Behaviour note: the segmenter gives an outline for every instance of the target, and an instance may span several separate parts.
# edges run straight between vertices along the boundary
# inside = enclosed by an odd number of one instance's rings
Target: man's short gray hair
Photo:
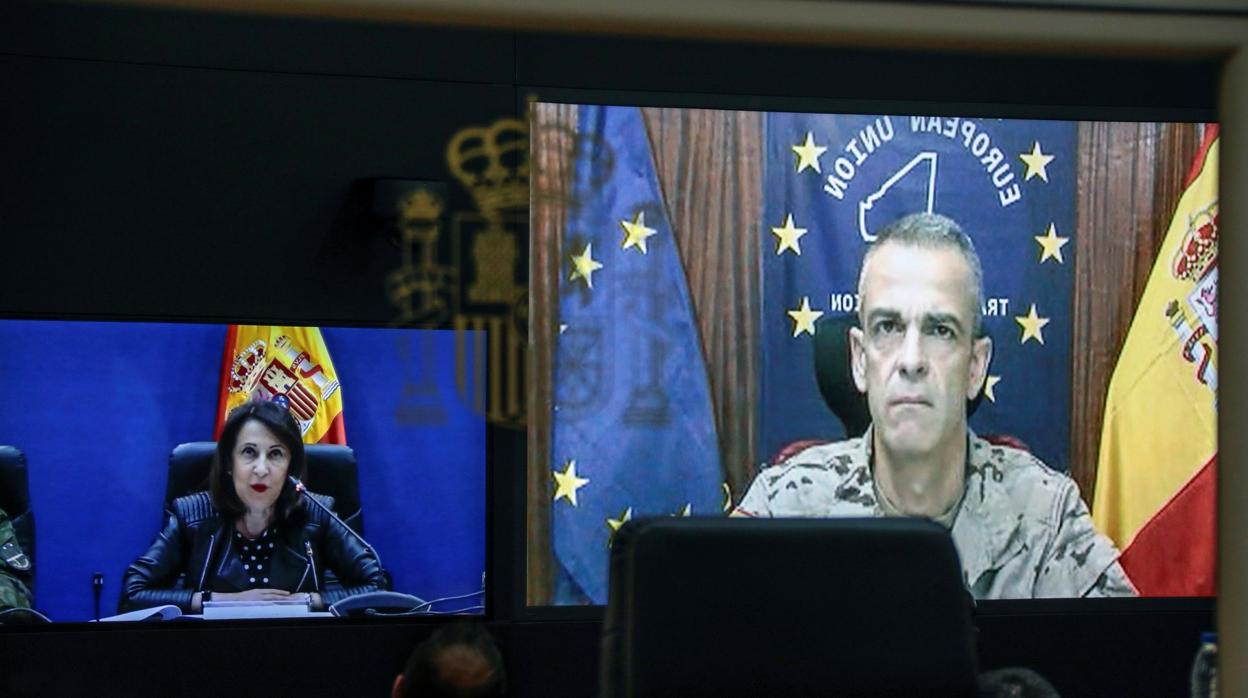
[[[914,213],[902,217],[890,223],[879,231],[876,238],[864,255],[858,281],[858,293],[861,300],[864,274],[869,260],[876,250],[889,243],[922,248],[954,248],[961,253],[971,271],[973,292],[973,310],[972,337],[977,338],[983,335],[983,313],[984,291],[982,266],[972,241],[955,221],[943,215],[932,213]]]

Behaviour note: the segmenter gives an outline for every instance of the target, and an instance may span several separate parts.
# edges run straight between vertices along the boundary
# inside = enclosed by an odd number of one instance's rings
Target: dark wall
[[[1214,112],[1218,65],[1208,62],[1001,57],[572,36],[55,5],[7,5],[0,18],[0,316],[267,319],[330,324],[387,323],[396,313],[386,294],[385,276],[399,264],[399,250],[383,237],[360,232],[347,196],[353,179],[389,175],[447,182],[451,210],[473,210],[472,198],[447,169],[445,147],[457,129],[519,115],[528,96],[603,102],[790,109],[887,107],[948,113],[1160,120],[1210,118]],[[253,693],[382,695],[409,648],[430,630],[426,623],[5,629],[0,635],[0,694],[77,694],[108,687],[120,692],[210,694],[236,690],[242,676]],[[1199,632],[1213,624],[1209,604],[1059,605],[987,609],[980,621],[983,666],[1030,665],[1049,675],[1066,695],[1180,695]],[[503,647],[516,695],[592,695],[595,690],[599,621],[522,610],[524,437],[516,430],[496,430],[491,441],[491,627]]]
[[[79,628],[68,632],[31,634],[8,628],[0,638],[0,688],[6,696],[138,695],[220,696],[225,695],[386,696],[413,645],[427,637],[435,625],[423,623],[352,625],[331,621],[312,628],[305,622],[295,625],[206,627],[196,623],[144,628]],[[495,622],[488,625],[503,654],[511,696],[592,696],[596,691],[598,622],[513,623]]]
[[[9,313],[213,317],[266,317],[313,321],[386,322],[395,315],[385,296],[384,275],[399,265],[398,250],[385,240],[358,235],[351,224],[346,195],[353,179],[386,175],[448,181],[445,145],[461,126],[487,123],[515,111],[515,88],[509,81],[511,52],[501,37],[426,30],[397,35],[394,29],[361,34],[348,24],[340,36],[324,23],[278,23],[245,19],[48,8],[19,15],[5,30],[0,79],[7,106],[0,115],[0,133],[4,134],[0,220],[8,262],[21,270],[0,280],[0,311]]]
[[[431,632],[430,623],[356,623],[332,621],[309,625],[305,622],[278,626],[204,626],[187,622],[180,626],[75,628],[49,632],[8,627],[0,636],[0,687],[6,696],[81,695],[93,692],[160,695],[211,696],[239,692],[243,695],[384,695],[411,648]],[[1212,613],[1206,608],[1132,611],[983,614],[977,621],[981,669],[1027,665],[1048,678],[1065,698],[1119,696],[1171,698],[1187,694],[1188,675],[1201,632],[1211,627]],[[592,696],[596,694],[600,621],[547,620],[538,622],[496,620],[488,624],[503,654],[512,696]],[[831,629],[812,622],[796,620],[788,632],[807,633],[813,642]]]

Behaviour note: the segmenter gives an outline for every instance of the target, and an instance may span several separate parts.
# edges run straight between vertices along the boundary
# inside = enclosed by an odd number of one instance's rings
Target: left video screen
[[[2,319],[0,328],[0,505],[5,516],[0,522],[0,615],[25,605],[53,622],[190,618],[216,619],[483,613],[486,557],[486,426],[483,414],[485,336],[447,330]]]

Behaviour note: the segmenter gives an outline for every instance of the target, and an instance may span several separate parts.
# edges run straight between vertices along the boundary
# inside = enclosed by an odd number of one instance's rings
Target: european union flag
[[[943,214],[958,222],[975,243],[984,269],[985,327],[995,343],[984,399],[970,424],[980,434],[1005,434],[1021,439],[1049,466],[1068,470],[1075,206],[1075,124],[1066,122],[912,116],[769,114],[766,121],[764,203],[762,233],[763,304],[759,460],[764,462],[789,442],[812,438],[836,438],[845,432],[821,399],[813,371],[812,343],[816,317],[856,312],[856,278],[865,249],[878,229],[905,214],[923,211]]]
[[[661,194],[642,117],[637,108],[581,106],[577,117],[582,141],[592,144],[577,151],[572,189],[581,198],[569,213],[562,245],[559,311],[560,331],[555,355],[552,460],[555,493],[552,504],[553,546],[558,561],[555,603],[606,603],[608,550],[614,531],[628,519],[645,515],[722,514],[722,474],[705,365],[685,276]]]

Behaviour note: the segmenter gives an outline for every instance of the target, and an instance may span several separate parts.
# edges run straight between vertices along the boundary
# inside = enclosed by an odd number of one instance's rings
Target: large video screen
[[[646,516],[858,517],[904,515],[928,517],[948,527],[961,556],[965,585],[979,599],[1213,595],[1217,361],[1217,125],[1038,120],[939,115],[781,113],[539,103],[532,115],[531,310],[539,407],[530,422],[528,604],[603,604],[607,597],[607,560],[614,531],[630,519]]]
[[[366,594],[399,593],[375,603],[386,613],[481,613],[484,609],[486,465],[486,426],[480,403],[485,378],[472,336],[437,330],[0,319],[0,385],[9,401],[0,412],[0,468],[9,525],[0,531],[22,549],[7,548],[0,581],[10,593],[17,579],[33,608],[51,621],[86,621],[129,613],[128,618],[326,616]],[[15,472],[25,469],[25,489]]]

